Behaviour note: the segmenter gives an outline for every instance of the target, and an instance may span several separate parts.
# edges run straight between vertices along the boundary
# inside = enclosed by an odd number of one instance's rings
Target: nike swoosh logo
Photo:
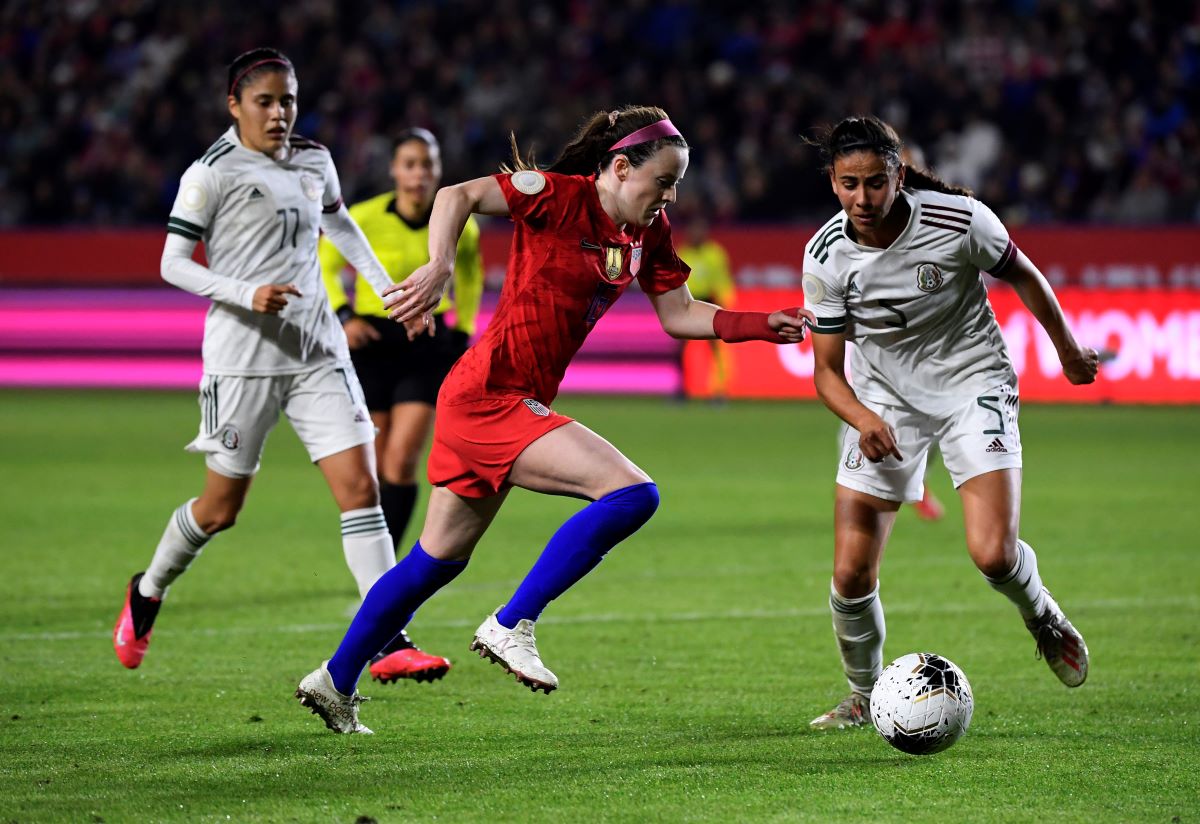
[[[118,646],[126,646],[127,644],[122,635],[119,629],[115,636],[115,640]]]
[[[590,241],[586,239],[581,239],[580,246],[585,249],[599,250],[603,247]]]

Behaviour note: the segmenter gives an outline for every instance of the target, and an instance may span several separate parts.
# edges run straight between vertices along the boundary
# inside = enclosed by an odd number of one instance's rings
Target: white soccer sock
[[[1045,593],[1038,569],[1036,555],[1031,547],[1023,540],[1017,539],[1017,561],[1010,572],[999,578],[984,577],[993,588],[1004,595],[1015,604],[1022,617],[1027,621],[1034,619],[1042,613],[1046,605]]]
[[[162,599],[169,585],[185,571],[200,553],[203,547],[212,537],[201,529],[192,512],[192,505],[197,499],[193,498],[176,509],[169,520],[150,564],[139,583],[138,590],[143,597]]]
[[[347,564],[358,585],[361,597],[365,597],[373,584],[396,563],[394,545],[388,531],[382,508],[376,506],[342,512],[341,517],[341,528],[344,553]]]
[[[859,598],[847,598],[839,594],[831,584],[830,604],[835,635],[840,649],[845,673],[851,689],[857,693],[869,696],[875,683],[882,671],[882,658],[886,632],[883,608],[879,595],[879,583],[869,595]]]

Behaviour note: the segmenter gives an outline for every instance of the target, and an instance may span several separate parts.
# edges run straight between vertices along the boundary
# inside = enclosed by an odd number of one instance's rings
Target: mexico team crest
[[[846,470],[851,471],[856,471],[862,468],[864,461],[864,457],[860,449],[856,446],[851,446],[847,453],[843,464]]]
[[[636,276],[640,270],[643,249],[640,243],[631,247],[630,271],[631,275]]]
[[[622,272],[623,266],[623,251],[622,247],[605,247],[606,259],[606,264],[605,273],[609,280],[615,280],[619,278]]]
[[[237,428],[231,424],[227,424],[222,430],[220,434],[221,443],[224,448],[230,451],[237,451],[240,446],[240,434]]]
[[[927,293],[931,293],[937,291],[943,285],[943,276],[938,266],[932,263],[925,263],[918,266],[917,271],[917,285],[920,290]]]
[[[299,180],[302,191],[306,198],[311,201],[315,201],[321,196],[321,187],[317,180],[307,173],[302,173]]]

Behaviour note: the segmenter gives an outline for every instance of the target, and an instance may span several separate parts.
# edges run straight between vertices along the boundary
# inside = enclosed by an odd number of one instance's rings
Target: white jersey
[[[291,137],[285,160],[277,160],[243,146],[232,126],[210,149],[185,172],[168,223],[168,232],[204,242],[208,265],[214,278],[233,284],[234,301],[214,300],[208,311],[203,344],[204,369],[207,374],[252,376],[297,374],[327,363],[350,363],[346,337],[329,306],[322,280],[317,250],[323,212],[337,212],[342,206],[339,180],[329,152],[318,144],[297,136]],[[288,306],[276,315],[254,312],[250,306],[255,288],[268,284],[294,284],[303,296],[287,295]]]
[[[911,209],[908,225],[887,250],[861,245],[850,239],[845,212],[839,212],[807,243],[803,271],[805,304],[817,317],[816,333],[839,333],[856,344],[850,360],[855,392],[862,399],[890,405],[905,406],[940,417],[961,406],[964,398],[977,396],[1001,384],[1016,385],[1016,375],[989,302],[980,270],[1002,277],[1017,255],[1005,227],[988,207],[973,198],[910,188],[899,193]]]

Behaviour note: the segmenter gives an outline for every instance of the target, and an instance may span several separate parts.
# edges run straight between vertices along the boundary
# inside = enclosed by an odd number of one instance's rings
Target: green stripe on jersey
[[[813,332],[825,334],[828,333],[837,333],[845,331],[847,320],[847,315],[835,317],[816,317],[816,325],[809,325]]]
[[[182,228],[172,224],[168,224],[167,228],[167,232],[177,234],[184,237],[189,240],[198,241],[202,240],[202,236],[191,231]]]
[[[813,257],[817,258],[820,263],[824,264],[827,260],[832,246],[839,240],[846,236],[839,230],[837,233],[829,237],[826,243],[818,252],[813,254]]]
[[[190,222],[174,216],[170,216],[168,222],[168,226],[173,226],[199,234],[203,234],[204,227]]]
[[[202,158],[200,162],[207,164],[205,165],[213,166],[216,162],[229,153],[235,148],[233,144],[225,144],[227,145],[211,153],[204,158]]]
[[[829,234],[841,226],[841,222],[840,217],[834,219],[832,223],[822,228],[808,250],[811,255],[815,256],[818,249],[824,246]]]
[[[226,140],[222,138],[215,142],[205,153],[199,160],[199,162],[206,162],[213,154],[219,150],[232,145]]]

